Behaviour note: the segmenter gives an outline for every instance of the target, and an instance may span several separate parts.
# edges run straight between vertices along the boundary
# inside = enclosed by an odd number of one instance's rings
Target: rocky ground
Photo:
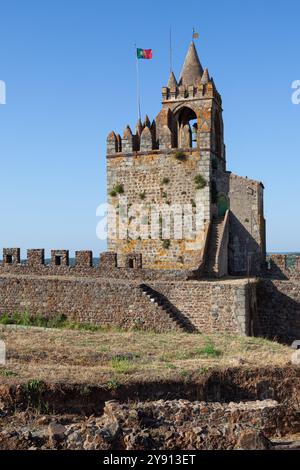
[[[248,449],[253,450],[298,448],[300,440],[300,436],[294,435],[291,441],[281,438],[291,429],[300,432],[300,423],[298,413],[272,400],[227,404],[200,402],[193,402],[186,400],[160,401],[123,404],[116,401],[107,401],[101,416],[55,415],[37,414],[30,410],[13,413],[6,409],[1,410],[0,449],[19,450],[57,449],[84,450],[194,450]]]

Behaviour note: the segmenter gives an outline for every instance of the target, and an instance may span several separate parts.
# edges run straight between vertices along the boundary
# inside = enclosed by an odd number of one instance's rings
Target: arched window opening
[[[197,134],[198,128],[197,121],[197,117],[194,111],[187,107],[182,107],[178,112],[176,116],[177,121],[178,125],[178,144],[179,148],[197,148]]]

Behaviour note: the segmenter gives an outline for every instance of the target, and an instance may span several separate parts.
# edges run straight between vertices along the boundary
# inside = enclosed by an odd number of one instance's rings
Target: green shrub
[[[163,248],[165,249],[169,249],[171,244],[171,241],[167,239],[168,240],[163,240]]]
[[[119,194],[123,194],[124,192],[124,188],[123,184],[116,184],[112,190],[111,190],[109,194],[111,197],[115,197]]]
[[[108,381],[106,385],[108,390],[115,390],[119,388],[120,387],[120,383],[116,380],[114,379],[112,379]]]
[[[196,176],[194,180],[196,185],[196,189],[200,190],[205,188],[207,186],[207,182],[203,176],[199,174],[199,175]]]
[[[114,190],[118,193],[116,194],[124,194],[124,188],[123,184],[117,184],[114,189],[116,189]]]

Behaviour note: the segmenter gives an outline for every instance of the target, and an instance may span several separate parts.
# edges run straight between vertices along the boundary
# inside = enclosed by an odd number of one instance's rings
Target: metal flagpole
[[[172,30],[170,26],[169,44],[169,47],[170,51],[169,49],[170,59],[170,72],[172,72],[173,68],[173,56],[172,51],[173,53],[172,48]]]
[[[140,94],[140,85],[139,66],[139,60],[137,56],[137,48],[135,43],[135,49],[136,65],[137,83],[137,101],[138,119],[142,120],[141,119],[141,111]]]

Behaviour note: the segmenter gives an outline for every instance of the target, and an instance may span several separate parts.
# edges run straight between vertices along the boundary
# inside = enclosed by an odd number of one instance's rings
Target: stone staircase
[[[211,231],[210,232],[210,236],[206,258],[204,272],[204,277],[218,277],[218,261],[217,256],[221,241],[221,236],[223,231],[224,217],[214,217],[212,221]]]
[[[175,322],[182,331],[191,333],[196,331],[195,327],[180,311],[176,309],[176,307],[171,304],[166,297],[156,291],[149,286],[145,284],[141,284],[139,287],[142,292],[148,299],[165,313],[167,313],[170,318]]]

